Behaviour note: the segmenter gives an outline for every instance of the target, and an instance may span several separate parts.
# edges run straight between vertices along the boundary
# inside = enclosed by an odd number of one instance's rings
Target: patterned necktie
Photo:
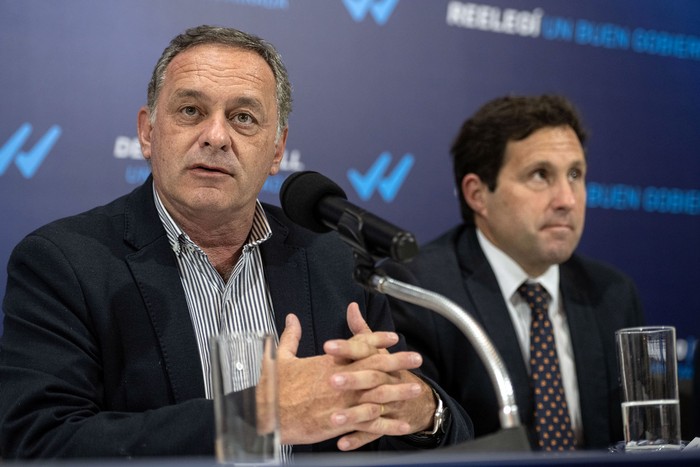
[[[549,295],[540,284],[531,284],[525,283],[517,290],[527,302],[532,312],[532,319],[530,333],[530,354],[531,382],[533,389],[535,404],[534,412],[535,426],[539,448],[546,451],[561,451],[574,449],[574,436],[563,386],[552,326],[547,314]]]

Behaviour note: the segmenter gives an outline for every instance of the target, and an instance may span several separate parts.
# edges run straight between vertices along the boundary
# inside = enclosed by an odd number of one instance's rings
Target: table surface
[[[296,455],[289,465],[316,467],[345,467],[360,466],[365,467],[434,466],[438,467],[509,466],[555,466],[559,465],[574,466],[592,465],[601,466],[634,465],[661,466],[670,465],[677,466],[681,465],[696,466],[700,465],[700,449],[632,454],[586,451],[558,454],[526,452],[513,453],[493,452],[481,452],[477,453],[465,452],[443,451],[438,449],[433,451],[420,451],[401,453],[345,453]],[[213,467],[218,465],[214,458],[198,458],[183,457],[175,458],[104,459],[24,461],[0,460],[2,466],[63,467],[69,466],[84,467],[100,466],[159,467],[169,466],[178,467]]]

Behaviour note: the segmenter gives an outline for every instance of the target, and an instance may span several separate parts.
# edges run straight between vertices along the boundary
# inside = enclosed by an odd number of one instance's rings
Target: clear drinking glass
[[[214,336],[211,340],[211,361],[216,430],[216,453],[218,462],[239,465],[270,465],[279,463],[280,449],[276,347],[274,335],[259,333],[237,333]]]
[[[626,452],[681,448],[680,412],[678,388],[675,327],[670,326],[651,326],[621,329],[616,332],[622,401],[623,430]]]

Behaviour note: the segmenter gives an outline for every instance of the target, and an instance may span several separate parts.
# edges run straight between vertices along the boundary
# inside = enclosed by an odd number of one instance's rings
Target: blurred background
[[[700,2],[693,0],[585,0],[486,0],[474,2],[443,0],[15,0],[0,0],[0,91],[5,112],[0,113],[0,243],[0,295],[5,295],[6,263],[14,245],[29,232],[47,222],[107,202],[141,184],[149,174],[136,139],[136,112],[146,101],[146,88],[153,66],[170,39],[188,27],[204,23],[235,27],[264,37],[277,46],[287,65],[293,86],[294,105],[283,171],[267,181],[260,200],[278,204],[279,187],[290,172],[315,169],[338,182],[351,201],[415,233],[422,244],[459,222],[448,149],[462,122],[486,101],[505,94],[564,94],[578,106],[590,135],[587,224],[579,252],[610,263],[633,277],[639,287],[649,324],[675,325],[679,342],[679,374],[682,392],[688,395],[693,374],[693,354],[700,331],[700,307],[696,299],[700,273]]]

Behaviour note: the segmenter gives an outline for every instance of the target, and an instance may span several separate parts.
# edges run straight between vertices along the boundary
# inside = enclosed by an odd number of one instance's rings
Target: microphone
[[[357,255],[358,251],[377,257],[389,257],[400,262],[410,259],[418,252],[418,246],[413,235],[365,211],[349,202],[344,191],[331,180],[316,172],[305,171],[293,173],[284,182],[280,190],[280,200],[283,211],[294,222],[313,231],[320,233],[336,230],[344,241],[351,246]],[[451,452],[476,451],[491,452],[495,450],[518,451],[531,450],[525,427],[521,425],[513,387],[506,368],[497,350],[483,329],[469,313],[447,298],[416,286],[393,279],[382,273],[374,273],[375,265],[360,264],[356,266],[354,277],[362,285],[370,289],[431,310],[436,312],[456,326],[469,340],[484,364],[496,392],[499,408],[500,431],[472,441],[444,448]]]
[[[318,233],[323,233],[332,230],[337,230],[346,241],[350,240],[354,246],[359,247],[372,256],[389,257],[401,263],[408,260],[418,253],[418,246],[414,235],[372,214],[349,202],[345,193],[336,183],[319,173],[311,171],[294,172],[285,180],[280,191],[280,200],[283,211],[290,219],[301,226]],[[347,238],[349,233],[351,238]]]

